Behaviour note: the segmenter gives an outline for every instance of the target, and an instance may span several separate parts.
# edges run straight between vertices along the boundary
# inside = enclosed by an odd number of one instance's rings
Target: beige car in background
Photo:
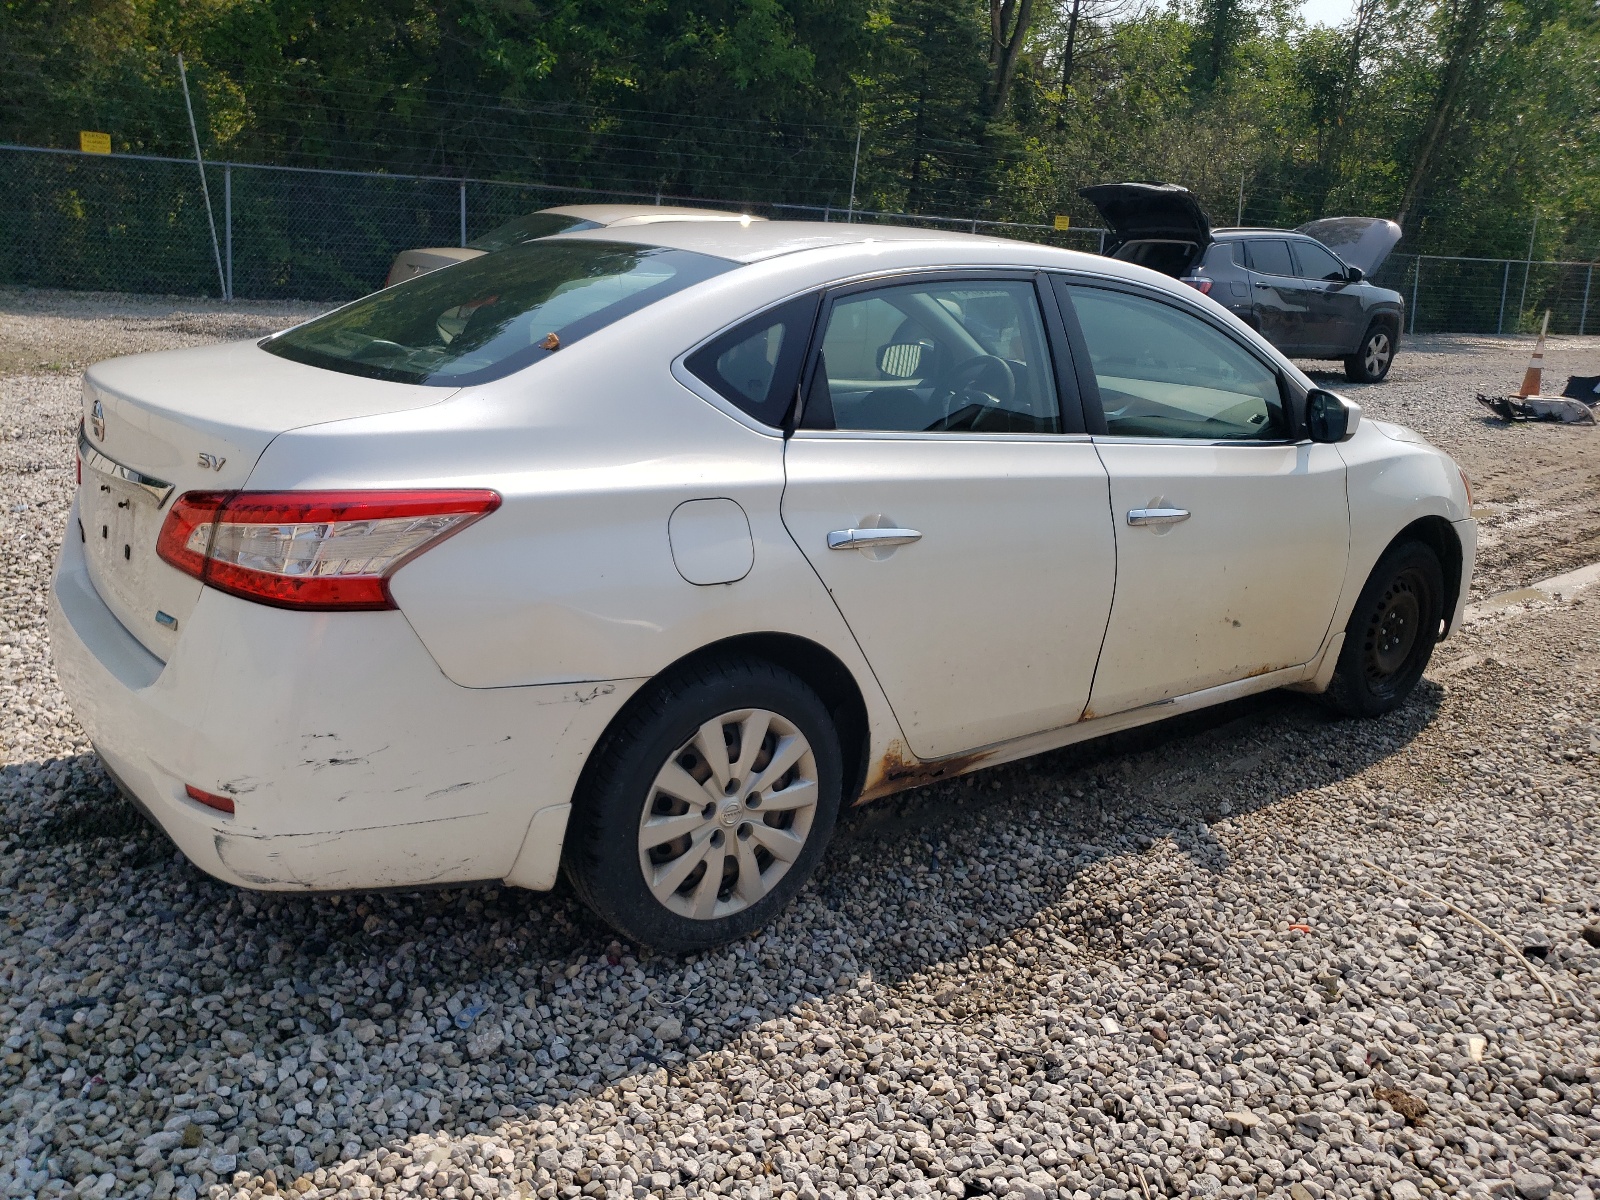
[[[677,206],[622,204],[592,204],[552,207],[515,218],[459,247],[429,247],[403,251],[395,258],[384,284],[389,286],[442,267],[555,234],[604,227],[642,226],[667,221],[752,223],[766,218],[731,211]]]

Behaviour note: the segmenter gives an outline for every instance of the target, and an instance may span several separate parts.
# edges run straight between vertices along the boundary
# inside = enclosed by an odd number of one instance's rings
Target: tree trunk
[[[1004,0],[999,6],[991,2],[992,26],[996,34],[993,50],[998,52],[991,117],[1000,118],[1007,104],[1017,64],[1030,26],[1033,0]],[[1015,11],[1014,24],[1008,26],[1004,23]]]
[[[1072,0],[1063,57],[1061,92],[1065,94],[1070,88],[1074,65],[1077,36],[1084,0]]]
[[[1315,216],[1322,216],[1349,139],[1347,123],[1350,117],[1360,71],[1361,57],[1369,27],[1377,9],[1377,0],[1359,0],[1335,110],[1333,114],[1333,125],[1328,135],[1321,158],[1321,176]]]
[[[1455,112],[1457,98],[1471,60],[1481,46],[1486,29],[1490,0],[1466,0],[1459,20],[1451,31],[1449,55],[1447,59],[1444,80],[1423,142],[1417,154],[1412,173],[1395,220],[1403,226],[1418,201],[1433,155],[1448,129]]]

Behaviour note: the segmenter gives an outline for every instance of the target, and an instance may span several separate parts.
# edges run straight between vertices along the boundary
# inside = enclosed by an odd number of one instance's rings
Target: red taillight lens
[[[215,519],[233,493],[225,492],[191,492],[180,496],[169,511],[158,536],[157,553],[164,561],[197,578],[204,578],[205,560]]]
[[[1203,294],[1208,295],[1212,289],[1214,281],[1208,278],[1200,277],[1183,277],[1180,281],[1185,283],[1197,289]]]
[[[209,585],[241,597],[281,607],[315,610],[373,610],[395,608],[386,586],[389,576],[412,558],[497,508],[502,498],[490,490],[448,490],[309,492],[193,492],[180,497],[169,513],[158,540],[158,554],[165,561]]]
[[[228,814],[235,814],[234,800],[230,797],[205,792],[191,785],[185,785],[185,791],[188,797],[203,805]]]

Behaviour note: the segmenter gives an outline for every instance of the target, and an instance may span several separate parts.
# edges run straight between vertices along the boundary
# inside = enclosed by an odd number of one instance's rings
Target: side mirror
[[[892,379],[907,379],[917,377],[924,357],[931,348],[927,343],[919,342],[889,343],[880,349],[877,366],[882,374]]]
[[[1356,283],[1363,281],[1365,277],[1364,272],[1361,268],[1351,266],[1346,268],[1345,278],[1347,282]]]
[[[1306,404],[1307,423],[1310,441],[1321,444],[1335,444],[1349,440],[1356,431],[1362,411],[1359,405],[1331,391],[1317,388],[1308,392]]]

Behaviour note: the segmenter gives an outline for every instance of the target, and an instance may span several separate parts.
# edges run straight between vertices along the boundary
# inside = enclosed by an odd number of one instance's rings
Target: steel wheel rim
[[[1419,573],[1407,570],[1391,580],[1368,625],[1365,646],[1365,667],[1369,680],[1380,688],[1392,683],[1410,662],[1422,633],[1424,583]]]
[[[1375,375],[1382,372],[1390,359],[1390,343],[1386,334],[1380,332],[1374,334],[1368,341],[1364,364],[1368,373]]]
[[[803,852],[816,814],[819,790],[815,757],[806,737],[793,722],[767,709],[737,709],[708,720],[667,759],[652,783],[641,815],[638,837],[639,864],[647,887],[659,902],[678,915],[697,920],[716,920],[743,911],[769,894]]]

